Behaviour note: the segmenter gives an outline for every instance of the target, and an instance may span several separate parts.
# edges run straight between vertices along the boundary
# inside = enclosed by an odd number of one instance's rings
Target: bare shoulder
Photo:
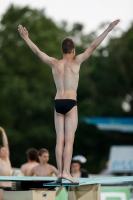
[[[77,60],[77,58],[75,58],[71,61],[71,65],[73,72],[78,73],[79,73],[80,68],[80,64]]]
[[[21,169],[24,169],[27,165],[27,163],[25,163],[21,165]]]
[[[76,65],[80,66],[81,63],[79,61],[79,55],[77,55],[73,60],[73,61],[75,64]]]
[[[58,59],[54,58],[52,58],[51,61],[51,67],[53,67],[53,68],[59,65],[60,63],[60,61]]]
[[[48,164],[48,167],[52,169],[57,169],[52,165]]]
[[[75,60],[75,63],[80,65],[82,63],[80,61],[82,56],[84,55],[82,54],[80,54],[76,56],[74,60]]]
[[[39,166],[39,164],[36,165],[31,168],[34,170],[38,170]]]
[[[56,176],[58,173],[58,171],[56,167],[52,165],[49,166],[51,167],[49,167],[51,171],[52,174],[53,172]]]

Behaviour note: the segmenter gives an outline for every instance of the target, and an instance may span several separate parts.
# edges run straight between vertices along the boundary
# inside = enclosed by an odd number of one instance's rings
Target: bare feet
[[[63,173],[62,175],[62,179],[65,179],[73,183],[78,183],[80,182],[74,179],[73,178],[70,174]]]

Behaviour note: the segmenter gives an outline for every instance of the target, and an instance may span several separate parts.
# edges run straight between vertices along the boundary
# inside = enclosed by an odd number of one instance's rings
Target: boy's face
[[[49,160],[49,153],[44,152],[41,156],[38,156],[38,157],[40,161],[40,162],[45,163],[47,163]]]
[[[80,171],[80,164],[78,163],[72,163],[71,168],[71,169],[73,172],[76,171]]]

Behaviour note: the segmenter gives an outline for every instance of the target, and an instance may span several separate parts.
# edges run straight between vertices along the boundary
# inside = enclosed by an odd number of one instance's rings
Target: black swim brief
[[[77,105],[77,101],[72,99],[56,99],[54,100],[55,108],[56,112],[61,114],[65,114],[70,111],[73,107]]]

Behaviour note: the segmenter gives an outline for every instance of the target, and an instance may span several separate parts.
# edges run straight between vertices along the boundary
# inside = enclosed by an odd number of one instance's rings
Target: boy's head
[[[37,160],[37,156],[38,152],[37,149],[33,148],[31,148],[27,150],[26,153],[28,159],[32,161],[36,161]]]
[[[69,54],[74,53],[75,55],[75,45],[72,39],[68,38],[66,38],[62,41],[61,45],[62,49],[62,53],[65,54]]]
[[[47,163],[49,160],[49,153],[47,149],[43,148],[39,150],[38,153],[38,157],[40,162],[43,163]]]

